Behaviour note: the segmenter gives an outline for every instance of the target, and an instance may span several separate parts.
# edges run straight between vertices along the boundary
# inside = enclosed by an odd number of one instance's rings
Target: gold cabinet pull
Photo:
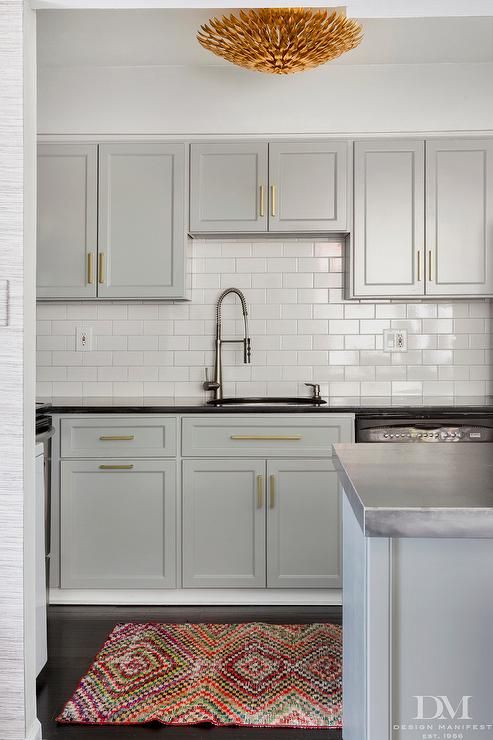
[[[433,279],[432,276],[432,253],[431,249],[428,253],[428,276],[427,276],[430,281]]]
[[[105,280],[105,258],[104,253],[99,252],[98,279],[100,284],[104,284]]]
[[[87,282],[89,285],[93,284],[93,252],[89,252],[87,255]]]
[[[269,480],[269,504],[271,510],[275,507],[275,475],[270,475]]]
[[[417,279],[419,283],[421,280],[421,250],[417,250]]]
[[[260,217],[264,217],[265,213],[265,189],[263,185],[260,185],[260,189],[259,187],[260,192],[259,197],[260,197],[259,212]]]
[[[132,464],[119,464],[121,465],[116,464],[112,465],[113,464],[101,464],[100,466],[99,464],[99,469],[104,470],[129,470],[133,469],[134,465]]]
[[[276,215],[276,196],[277,194],[276,185],[272,184],[271,187],[271,214],[274,218]]]
[[[263,486],[264,488],[263,480],[263,476],[258,474],[257,479],[257,508],[260,509],[263,507]]]
[[[102,441],[130,441],[134,440],[134,435],[103,435],[98,438]]]
[[[302,435],[231,435],[231,440],[254,441],[267,441],[271,440],[294,441],[298,441],[302,439]]]

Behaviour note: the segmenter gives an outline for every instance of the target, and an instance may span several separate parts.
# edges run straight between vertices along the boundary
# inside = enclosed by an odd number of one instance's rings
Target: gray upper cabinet
[[[265,460],[183,460],[183,586],[197,588],[257,588],[266,586],[265,563]]]
[[[354,150],[354,228],[351,247],[350,275],[351,297],[423,296],[425,291],[424,268],[424,141],[402,139],[396,140],[387,139],[356,142]]]
[[[153,143],[117,144],[105,144],[100,146],[99,226],[98,296],[108,298],[184,298],[185,264],[185,202],[186,186],[185,179],[186,149],[184,144]]]
[[[340,488],[334,464],[331,460],[294,459],[286,461],[269,460],[267,464],[268,482],[267,511],[267,586],[273,588],[337,588],[341,586]]]
[[[99,460],[64,460],[61,464],[61,588],[171,588],[176,586],[176,461],[125,459]]]
[[[191,159],[190,232],[267,232],[268,164],[268,144],[259,142],[235,142],[233,143],[208,143],[191,145]]]
[[[94,298],[96,294],[97,224],[97,174],[98,146],[91,144],[43,144],[38,145],[38,182],[37,191],[38,205],[37,228],[37,295],[41,298]]]
[[[280,232],[345,231],[348,227],[347,216],[348,154],[348,141],[321,141],[269,143],[269,231]]]
[[[431,295],[493,295],[493,141],[489,139],[442,139],[428,141],[426,145],[426,219],[427,279],[426,294]]]

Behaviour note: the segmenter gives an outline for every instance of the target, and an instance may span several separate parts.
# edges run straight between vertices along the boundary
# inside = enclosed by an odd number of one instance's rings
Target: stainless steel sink
[[[301,406],[314,407],[326,404],[325,400],[317,398],[297,397],[257,397],[237,398],[229,397],[231,398],[213,399],[208,401],[207,404],[215,407],[220,406]]]

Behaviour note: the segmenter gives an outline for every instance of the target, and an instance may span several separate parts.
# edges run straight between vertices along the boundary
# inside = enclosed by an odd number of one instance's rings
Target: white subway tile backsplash
[[[98,381],[106,381],[110,382],[119,381],[123,381],[127,380],[128,376],[128,372],[129,368],[122,366],[105,366],[101,367],[98,367]]]
[[[298,290],[298,303],[321,304],[326,305],[328,302],[328,290],[321,288],[302,288]]]
[[[407,314],[405,310],[410,308],[404,304],[377,304],[375,307],[375,315],[377,319],[394,319],[405,318]]]
[[[359,334],[360,330],[360,322],[357,320],[351,320],[347,319],[343,320],[334,320],[330,319],[329,322],[329,333],[334,334]]]
[[[321,273],[325,272],[325,273],[329,272],[329,259],[322,257],[315,257],[313,258],[302,258],[298,259],[298,271],[300,272]]]
[[[344,307],[344,318],[349,319],[373,319],[375,316],[375,306],[371,304],[346,304]]]
[[[159,317],[159,306],[156,304],[138,304],[132,305],[132,304],[128,306],[128,320],[157,320]]]
[[[390,382],[384,381],[374,381],[370,382],[361,382],[361,395],[364,396],[382,396],[380,397],[390,396],[392,392],[392,387]]]
[[[214,308],[220,290],[234,286],[244,290],[248,302],[253,364],[244,366],[241,347],[233,345],[224,348],[225,393],[243,395],[308,395],[304,382],[321,382],[323,392],[341,403],[361,397],[371,405],[386,395],[403,402],[410,396],[449,397],[492,392],[492,302],[481,299],[470,301],[346,301],[343,294],[343,245],[337,241],[258,240],[253,243],[240,240],[219,242],[194,240],[193,245],[192,302],[39,303],[37,319],[38,393],[46,395],[185,396],[208,396],[202,389],[205,367],[213,368]],[[231,295],[223,304],[224,337],[242,336],[243,328],[237,298]],[[408,330],[408,351],[403,353],[383,353],[383,329],[391,327]],[[76,352],[76,330],[82,323],[93,330],[93,352]]]
[[[334,365],[341,365],[345,366],[352,365],[359,365],[359,351],[354,351],[347,350],[343,351],[329,351],[329,364]]]
[[[375,337],[372,335],[362,335],[348,335],[344,337],[344,345],[345,349],[350,350],[371,350],[375,348]]]
[[[303,273],[287,272],[282,275],[282,286],[286,288],[313,288],[314,278],[313,273]]]

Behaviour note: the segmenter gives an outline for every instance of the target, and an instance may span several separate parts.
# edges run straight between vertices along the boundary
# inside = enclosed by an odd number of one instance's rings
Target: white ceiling
[[[364,18],[444,17],[463,16],[486,16],[493,15],[493,0],[346,0],[345,5],[348,17]],[[31,0],[31,7],[49,9],[123,9],[168,8],[179,9],[204,7],[204,0]],[[280,0],[213,0],[209,7],[220,8],[237,7],[278,7]],[[326,7],[326,0],[310,0],[310,7]],[[282,6],[291,7],[299,5],[299,0],[283,0]]]
[[[41,66],[213,66],[229,64],[201,48],[195,38],[198,28],[212,15],[218,15],[228,11],[188,10],[77,11],[55,10],[38,12],[38,61]],[[364,38],[360,46],[331,63],[346,65],[493,62],[493,17],[445,18],[363,19]]]

